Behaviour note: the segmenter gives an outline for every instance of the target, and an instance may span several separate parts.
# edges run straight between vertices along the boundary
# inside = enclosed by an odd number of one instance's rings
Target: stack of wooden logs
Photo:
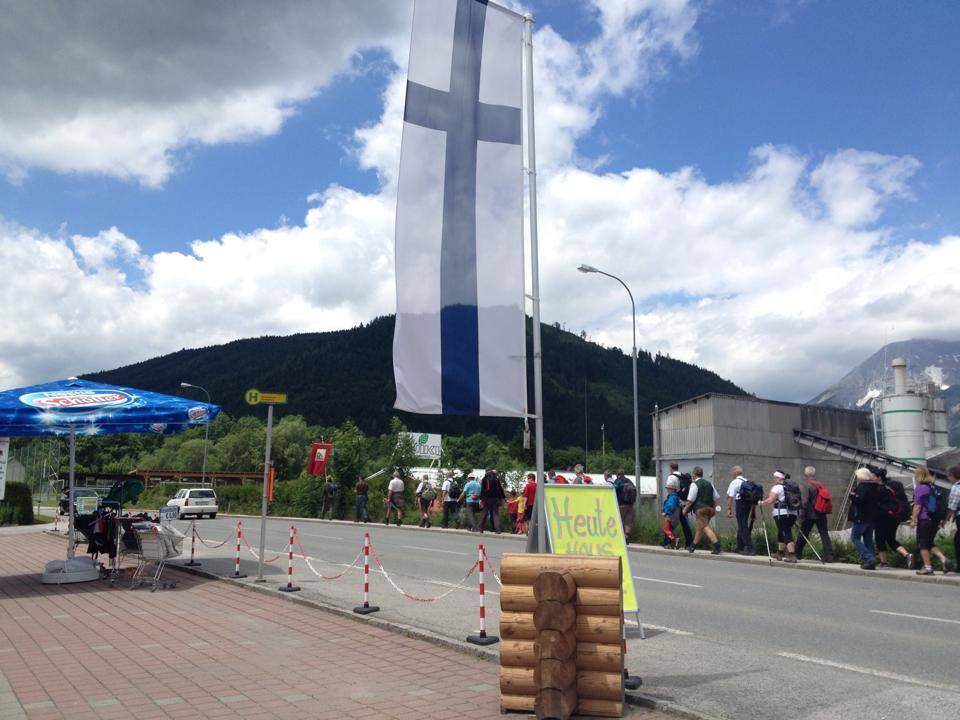
[[[618,557],[505,554],[502,559],[501,620],[501,709],[537,712],[538,717],[565,718],[571,713],[586,716],[622,717],[624,699],[623,676],[623,622],[620,561]]]

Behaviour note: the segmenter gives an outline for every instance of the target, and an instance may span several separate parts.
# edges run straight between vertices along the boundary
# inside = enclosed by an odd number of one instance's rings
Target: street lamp
[[[640,478],[639,430],[638,388],[637,377],[637,352],[636,329],[636,312],[635,303],[632,293],[627,285],[621,278],[586,264],[581,264],[577,269],[584,274],[595,273],[603,275],[618,281],[627,292],[630,299],[632,311],[633,348],[632,361],[633,387],[634,435],[635,457],[635,475],[637,484],[639,488]]]
[[[208,418],[205,424],[205,432],[202,467],[202,479],[201,483],[205,485],[205,475],[207,460],[209,429],[210,423]],[[193,388],[198,389],[205,393],[208,404],[212,404],[210,393],[204,388],[198,385],[185,382],[180,382],[180,388]]]

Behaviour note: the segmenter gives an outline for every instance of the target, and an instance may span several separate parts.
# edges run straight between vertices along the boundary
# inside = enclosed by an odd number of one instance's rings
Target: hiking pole
[[[821,563],[821,564],[825,564],[822,558],[813,545],[807,535],[803,533],[800,525],[798,525],[797,528],[799,535],[804,538],[807,547],[810,547],[813,551],[817,558]]]
[[[764,513],[762,509],[762,503],[758,503],[757,507],[759,508],[761,517],[761,522],[763,530],[764,537],[768,555],[768,559],[771,567],[773,566],[772,556],[770,551],[770,547]]]

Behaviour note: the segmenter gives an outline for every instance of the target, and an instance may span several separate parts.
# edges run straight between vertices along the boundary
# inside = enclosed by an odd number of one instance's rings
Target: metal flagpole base
[[[302,590],[299,586],[289,585],[284,585],[286,586],[281,586],[277,589],[282,592],[294,592]]]
[[[483,646],[489,646],[498,643],[500,639],[496,636],[488,635],[482,634],[484,635],[471,635],[467,636],[466,641],[472,644]]]
[[[234,572],[227,576],[232,579],[239,579],[248,577],[247,575],[242,573]]]
[[[627,690],[638,690],[642,685],[642,677],[630,675],[626,669],[624,669],[624,679],[623,677],[624,687]]]
[[[366,615],[381,611],[380,610],[379,606],[362,605],[364,606],[358,606],[353,608],[353,612],[357,614]]]

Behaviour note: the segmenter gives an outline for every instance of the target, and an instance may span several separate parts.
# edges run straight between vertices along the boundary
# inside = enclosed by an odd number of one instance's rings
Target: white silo
[[[924,462],[926,458],[924,438],[924,400],[912,389],[908,389],[907,372],[907,361],[902,358],[895,358],[892,363],[894,386],[892,393],[886,392],[881,399],[881,409],[884,446],[886,453],[904,460],[916,462]]]

